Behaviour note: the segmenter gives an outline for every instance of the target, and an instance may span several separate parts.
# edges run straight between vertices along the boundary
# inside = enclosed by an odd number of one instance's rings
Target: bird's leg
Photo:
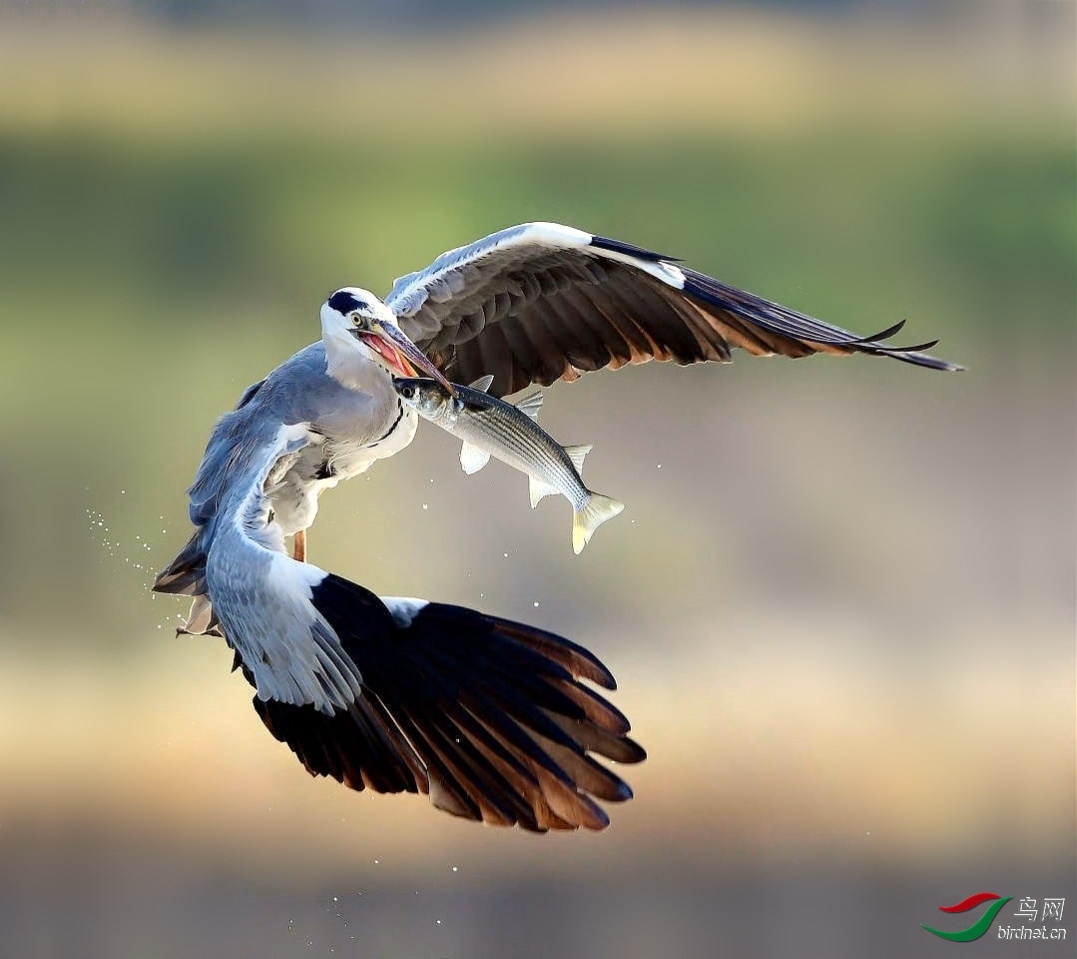
[[[293,557],[296,561],[305,562],[306,560],[307,547],[305,530],[299,530],[294,534],[293,541]]]

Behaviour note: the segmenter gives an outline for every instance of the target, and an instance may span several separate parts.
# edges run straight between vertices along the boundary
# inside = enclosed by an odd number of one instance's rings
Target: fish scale
[[[544,472],[557,476],[563,476],[565,486],[577,487],[571,500],[574,506],[581,505],[586,501],[586,491],[581,478],[569,467],[551,455],[543,445],[530,446],[522,440],[520,434],[510,427],[497,416],[478,412],[475,416],[475,421],[483,425],[491,435],[504,442],[509,449],[518,456],[521,462],[526,462],[529,454],[534,450],[539,466],[545,467]],[[526,419],[527,426],[548,436],[530,420]],[[508,464],[520,469],[518,464]],[[525,428],[524,423],[519,424]]]
[[[562,447],[524,411],[480,389],[454,384],[455,397],[437,381],[424,378],[395,378],[394,386],[402,400],[424,418],[451,433],[463,442],[461,461],[467,473],[480,469],[491,456],[528,475],[530,480],[532,506],[551,492],[558,492],[570,502],[574,509],[573,548],[579,554],[597,527],[623,510],[623,504],[585,487],[578,468],[590,447]]]

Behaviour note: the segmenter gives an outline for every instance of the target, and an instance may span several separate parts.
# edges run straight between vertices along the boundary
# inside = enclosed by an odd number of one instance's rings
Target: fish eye
[[[401,389],[401,394],[404,398],[409,399],[413,397],[414,393],[414,388],[411,386],[406,386]]]

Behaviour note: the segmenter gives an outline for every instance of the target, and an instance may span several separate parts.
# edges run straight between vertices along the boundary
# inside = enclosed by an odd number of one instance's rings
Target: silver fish
[[[491,456],[528,475],[532,509],[545,496],[559,492],[572,504],[574,512],[572,536],[575,554],[580,553],[597,527],[623,510],[625,504],[586,488],[581,477],[584,458],[592,447],[588,445],[562,447],[536,423],[543,395],[536,392],[515,406],[486,393],[493,378],[487,375],[469,387],[454,384],[455,398],[437,381],[426,378],[394,378],[394,386],[402,400],[424,418],[458,437],[462,442],[460,461],[465,473],[471,474],[485,466]]]

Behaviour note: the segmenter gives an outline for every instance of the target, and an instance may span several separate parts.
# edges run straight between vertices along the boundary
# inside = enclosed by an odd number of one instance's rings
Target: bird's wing
[[[219,629],[236,652],[236,663],[256,689],[255,708],[272,733],[290,746],[311,773],[332,776],[354,788],[428,793],[434,805],[458,816],[535,830],[605,827],[609,820],[596,800],[619,801],[631,797],[629,786],[590,756],[590,752],[622,762],[639,762],[645,754],[627,735],[630,726],[623,715],[584,684],[585,680],[613,689],[613,677],[589,652],[555,635],[468,609],[416,600],[382,599],[362,587],[287,556],[280,528],[272,521],[264,488],[311,441],[306,423],[245,430],[229,447],[205,555],[204,586]]]
[[[604,828],[610,821],[596,800],[622,801],[631,797],[630,787],[591,756],[590,752],[621,762],[642,761],[645,752],[627,736],[629,721],[611,705],[584,684],[584,679],[610,689],[615,685],[609,672],[591,653],[551,633],[460,607],[407,599],[383,599],[348,581],[329,573],[313,586],[311,600],[362,677],[360,693],[347,708],[325,713],[310,705],[296,705],[257,695],[254,708],[275,737],[288,744],[311,774],[330,776],[356,790],[428,793],[434,806],[455,815],[499,825],[517,825],[530,830]],[[245,659],[237,660],[249,680],[255,680]]]
[[[753,354],[798,357],[820,352],[840,354],[861,353],[885,356],[932,369],[953,370],[960,367],[920,352],[935,342],[906,347],[889,346],[882,342],[902,328],[900,324],[866,338],[768,301],[677,264],[673,259],[632,245],[553,223],[530,223],[499,231],[470,245],[441,254],[428,268],[397,280],[386,302],[398,317],[402,330],[458,383],[469,383],[488,373],[495,377],[490,392],[501,397],[536,382],[546,386],[559,379],[573,380],[583,372],[658,359],[686,364],[710,360],[729,361],[731,348],[739,347]]]
[[[309,424],[234,423],[237,435],[227,438],[233,424],[225,417],[211,440],[199,477],[207,471],[207,462],[219,466],[213,494],[197,500],[204,539],[199,545],[204,559],[201,584],[220,629],[250,672],[260,697],[300,705],[308,704],[328,715],[337,709],[347,709],[359,693],[360,677],[353,661],[343,651],[336,633],[312,601],[313,588],[328,574],[314,566],[297,562],[285,553],[282,529],[274,522],[265,488],[286,472],[312,440]],[[158,578],[157,589],[170,590],[171,584]],[[192,512],[196,506],[197,479],[192,491]]]

